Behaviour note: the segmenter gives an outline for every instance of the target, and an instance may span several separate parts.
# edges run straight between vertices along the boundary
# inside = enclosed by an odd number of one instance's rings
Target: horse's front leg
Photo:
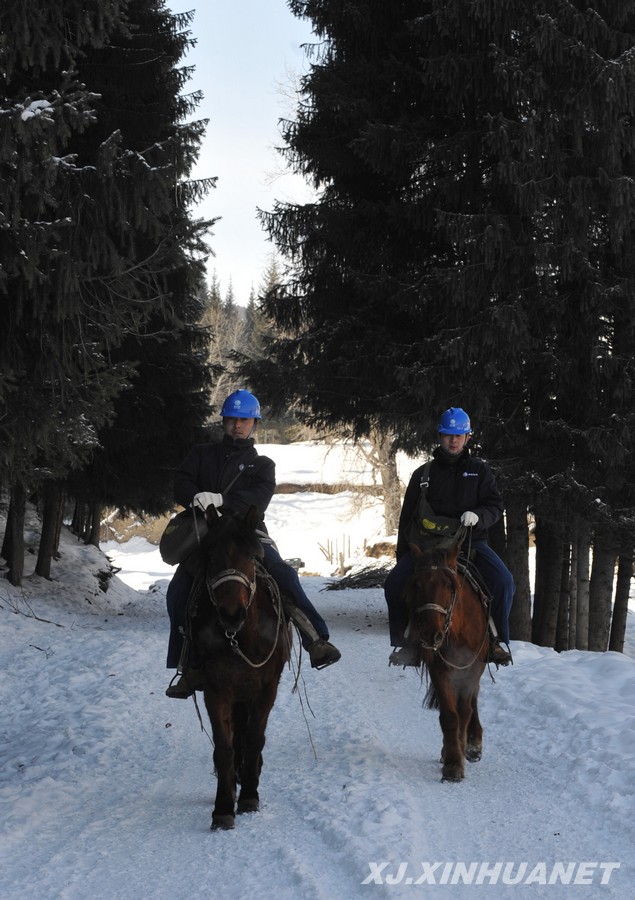
[[[262,753],[266,739],[265,735],[269,714],[275,699],[278,684],[274,684],[272,689],[268,690],[260,699],[258,703],[252,705],[245,726],[243,746],[243,756],[240,774],[241,787],[236,810],[239,814],[258,811],[259,807],[259,794],[258,790],[260,775],[262,767]]]
[[[461,781],[464,777],[464,746],[461,741],[460,734],[460,720],[456,697],[449,684],[447,676],[442,676],[435,685],[439,703],[439,719],[443,737],[443,744],[441,757],[442,767],[442,781]]]
[[[470,761],[477,761],[481,759],[482,753],[483,730],[478,713],[478,689],[472,698],[471,707],[471,714],[467,730],[467,735],[466,758]]]
[[[213,759],[217,778],[217,787],[211,825],[212,830],[233,828],[235,820],[236,777],[234,761],[232,714],[231,702],[221,700],[206,689],[204,693],[206,706],[210,720],[214,745]]]

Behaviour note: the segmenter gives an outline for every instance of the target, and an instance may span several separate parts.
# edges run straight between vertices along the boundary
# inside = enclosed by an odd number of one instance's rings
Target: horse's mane
[[[209,524],[208,532],[205,538],[204,550],[211,553],[213,548],[218,545],[234,543],[248,556],[261,556],[261,546],[254,527],[243,517],[232,511],[225,511]]]
[[[415,556],[416,562],[416,569],[417,571],[436,566],[442,567],[454,562],[456,555],[456,548],[446,549],[442,549],[438,547],[432,547],[423,550]]]

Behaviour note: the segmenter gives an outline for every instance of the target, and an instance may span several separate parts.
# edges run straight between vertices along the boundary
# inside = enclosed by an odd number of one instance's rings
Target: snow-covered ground
[[[294,670],[285,670],[267,733],[259,813],[241,816],[232,832],[209,832],[214,782],[208,723],[202,732],[193,702],[168,700],[164,694],[170,674],[164,667],[168,627],[164,596],[172,570],[143,539],[104,548],[120,571],[103,593],[94,575],[108,566],[103,554],[66,534],[51,583],[30,575],[19,590],[0,580],[0,755],[0,897],[4,900],[85,900],[195,900],[199,898],[337,898],[438,896],[456,898],[561,897],[626,898],[635,888],[635,647],[632,612],[629,616],[627,653],[561,653],[513,641],[514,666],[482,678],[481,715],[485,730],[483,760],[469,765],[464,783],[440,783],[438,714],[422,708],[424,688],[415,672],[388,667],[389,639],[382,590],[325,591],[331,567],[318,545],[347,533],[353,558],[362,544],[382,537],[382,511],[374,503],[359,510],[350,495],[297,494],[274,496],[267,518],[282,553],[316,563],[303,585],[328,622],[343,659],[320,673],[303,664],[299,691],[293,694]],[[278,481],[288,481],[305,466],[299,483],[328,480],[294,446],[259,448],[276,459]]]

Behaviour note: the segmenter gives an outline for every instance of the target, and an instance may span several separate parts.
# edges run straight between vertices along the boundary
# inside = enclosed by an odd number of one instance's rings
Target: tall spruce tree
[[[531,503],[538,518],[539,563],[534,637],[554,644],[575,517],[600,525],[592,494],[606,500],[603,530],[616,513],[608,501],[613,485],[624,484],[624,454],[633,447],[633,394],[626,396],[617,373],[631,384],[633,358],[620,347],[618,333],[631,333],[633,318],[631,209],[634,21],[631,3],[513,2],[504,4],[456,1],[380,3],[290,2],[293,12],[310,18],[321,43],[304,83],[297,118],[283,127],[287,160],[320,191],[314,204],[280,204],[262,218],[280,251],[291,263],[290,278],[270,291],[265,306],[284,332],[272,344],[272,360],[259,371],[280,403],[299,399],[317,422],[351,422],[363,434],[374,424],[397,433],[401,446],[421,448],[431,441],[434,421],[442,407],[458,402],[470,409],[508,497],[512,566],[522,590],[518,636],[528,637],[527,507]]]
[[[1,155],[3,268],[0,279],[2,298],[0,413],[7,483],[31,490],[44,480],[59,482],[99,444],[102,465],[106,454],[104,424],[112,421],[118,396],[136,381],[138,406],[135,420],[136,450],[148,445],[141,438],[139,409],[163,411],[151,421],[165,425],[154,437],[156,466],[129,465],[104,479],[113,493],[139,500],[141,492],[165,504],[166,490],[156,491],[156,469],[167,484],[169,467],[182,448],[174,435],[191,438],[205,416],[206,363],[199,351],[205,334],[195,325],[201,316],[196,287],[202,276],[203,237],[210,223],[192,219],[187,206],[212,184],[185,180],[197,154],[205,123],[183,124],[199,98],[180,95],[189,70],[176,66],[188,43],[188,16],[172,17],[161,2],[82,3],[66,1],[54,7],[32,0],[3,9],[0,30],[10,51],[2,55],[5,115],[0,118],[4,130]],[[180,414],[191,413],[184,425],[175,428],[177,403]],[[149,375],[145,400],[138,400],[145,374]]]
[[[191,14],[173,16],[160,0],[130,0],[127,17],[129,37],[111,42],[107,48],[84,56],[82,71],[99,92],[96,126],[86,136],[85,156],[88,160],[103,140],[116,131],[124,149],[119,177],[130,184],[129,202],[135,219],[135,285],[148,313],[111,354],[134,369],[126,390],[116,399],[111,423],[99,432],[99,444],[90,463],[73,482],[73,489],[96,513],[105,505],[154,514],[163,512],[172,505],[172,471],[195,440],[199,439],[208,415],[210,371],[207,360],[208,329],[201,323],[207,305],[203,287],[204,235],[213,223],[194,219],[188,208],[212,186],[214,179],[195,182],[186,180],[198,155],[205,122],[187,121],[200,102],[200,94],[182,94],[191,71],[180,63],[191,41]],[[113,241],[118,237],[113,222]]]
[[[80,80],[77,69],[81,47],[101,47],[121,25],[122,3],[70,2],[53,6],[35,1],[21,4],[5,3],[0,21],[0,33],[6,38],[2,56],[3,84],[1,211],[2,217],[1,325],[2,386],[0,404],[11,404],[0,416],[5,457],[16,477],[26,477],[43,447],[56,446],[68,459],[51,458],[53,467],[69,465],[81,457],[83,440],[81,424],[93,410],[96,424],[107,416],[106,398],[117,391],[122,372],[111,368],[103,352],[117,333],[119,296],[86,312],[93,284],[81,242],[86,236],[78,226],[81,208],[90,205],[89,181],[93,176],[79,163],[71,144],[95,123],[95,97]],[[73,420],[77,421],[76,441],[55,440],[56,433],[66,431]],[[25,395],[36,408],[32,414]]]
[[[94,122],[94,97],[77,76],[77,62],[81,47],[102,47],[120,24],[123,3],[70,0],[52,5],[33,0],[21,3],[9,1],[0,8],[0,322],[0,473],[13,494],[10,509],[10,577],[21,578],[23,550],[21,526],[24,500],[43,477],[58,476],[83,459],[94,443],[96,429],[109,415],[109,400],[118,391],[123,372],[109,366],[103,349],[117,319],[116,309],[95,308],[89,312],[79,284],[86,281],[87,264],[82,254],[73,253],[79,206],[90,200],[84,184],[85,175],[68,145]]]
[[[536,75],[531,81],[535,125],[534,172],[544,200],[540,222],[544,269],[540,325],[544,340],[541,379],[527,378],[534,388],[530,404],[529,439],[539,450],[536,468],[544,487],[536,498],[535,511],[547,538],[544,546],[554,573],[536,593],[535,640],[564,649],[556,635],[557,625],[577,616],[560,584],[573,582],[571,546],[577,546],[580,527],[590,525],[594,549],[592,584],[608,585],[608,590],[592,591],[589,647],[602,650],[608,646],[612,579],[598,571],[603,567],[612,572],[620,545],[618,527],[624,500],[632,506],[632,489],[628,489],[625,464],[635,436],[632,385],[634,360],[622,343],[623,334],[632,333],[634,319],[632,202],[628,186],[634,174],[634,137],[626,123],[634,114],[635,69],[632,58],[635,41],[635,15],[629,3],[597,3],[580,8],[577,4],[552,4],[552,16],[537,16],[525,56]],[[616,506],[615,488],[622,494]]]

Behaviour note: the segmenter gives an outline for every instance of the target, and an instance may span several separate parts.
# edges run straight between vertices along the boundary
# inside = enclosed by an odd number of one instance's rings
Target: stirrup
[[[191,669],[180,673],[178,671],[171,681],[165,693],[169,698],[186,699],[193,695],[195,691],[203,689],[203,681],[200,671]],[[180,676],[175,683],[175,679]]]
[[[488,661],[495,664],[497,667],[502,666],[507,666],[514,663],[509,646],[507,650],[502,647],[498,639],[491,639],[489,647]]]
[[[417,647],[412,644],[407,644],[399,648],[395,648],[389,656],[389,665],[401,666],[403,667],[410,666],[419,667],[419,655]]]

